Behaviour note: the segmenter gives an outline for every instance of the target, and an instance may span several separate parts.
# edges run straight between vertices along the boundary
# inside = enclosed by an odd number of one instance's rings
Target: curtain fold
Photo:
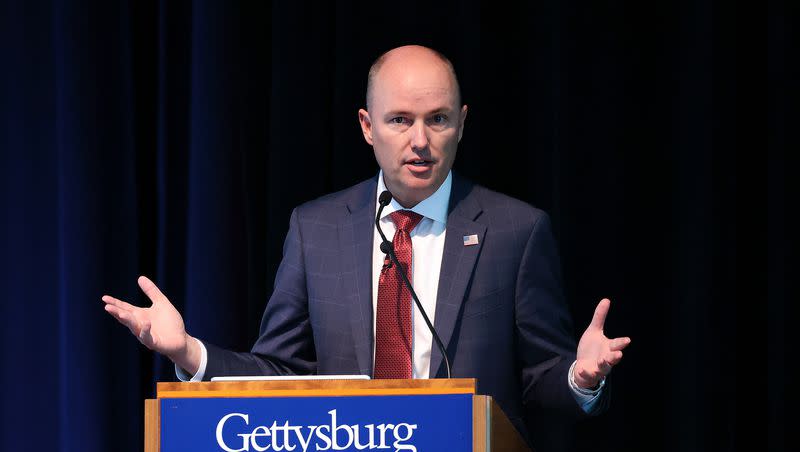
[[[0,293],[3,399],[0,450],[140,451],[142,442],[142,400],[154,396],[155,381],[175,380],[172,364],[148,351],[102,310],[101,295],[110,294],[142,306],[149,303],[135,285],[138,274],[150,276],[183,314],[189,332],[215,344],[244,351],[254,342],[279,260],[292,207],[377,174],[378,168],[357,124],[357,110],[363,106],[367,69],[380,53],[399,44],[419,43],[433,46],[453,59],[469,111],[455,169],[480,183],[545,209],[551,214],[563,259],[566,293],[578,332],[585,328],[599,299],[611,297],[608,334],[633,336],[633,345],[613,377],[613,409],[602,417],[563,431],[543,423],[536,428],[544,444],[567,440],[576,450],[731,450],[736,443],[737,391],[743,389],[734,342],[747,315],[736,302],[742,214],[735,200],[741,189],[736,99],[740,89],[735,39],[742,12],[736,6],[703,0],[643,4],[639,2],[543,1],[504,5],[484,1],[390,4],[360,2],[80,1],[49,0],[0,2],[2,194]],[[784,274],[780,252],[769,259],[774,275]],[[772,419],[779,419],[784,405],[772,400]],[[783,351],[782,334],[775,333],[769,345]],[[780,193],[784,179],[776,178],[769,189]],[[772,197],[771,208],[781,209],[786,201]],[[782,301],[775,301],[771,312],[785,313]],[[40,449],[44,430],[54,439]],[[663,378],[653,394],[652,375]],[[782,171],[782,159],[769,170]],[[783,146],[784,134],[772,141]]]

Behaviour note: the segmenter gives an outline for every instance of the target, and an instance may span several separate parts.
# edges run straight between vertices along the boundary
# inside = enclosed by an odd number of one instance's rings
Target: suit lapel
[[[451,358],[453,353],[449,348],[456,322],[484,240],[486,226],[474,221],[483,211],[472,193],[472,184],[458,177],[454,173],[447,224],[447,229],[442,259],[434,325]],[[345,273],[352,278],[345,283],[350,287],[353,302],[348,309],[360,374],[371,375],[373,366],[373,339],[372,272],[371,266],[372,258],[377,183],[375,178],[362,184],[362,189],[356,191],[347,206],[348,213],[341,225],[340,233]],[[445,375],[441,354],[434,342],[432,346],[430,370],[430,377],[440,377]],[[478,245],[464,246],[464,236],[477,235]],[[351,267],[355,271],[347,272]]]
[[[437,331],[448,352],[448,357],[453,358],[449,345],[466,291],[472,278],[473,270],[482,247],[486,230],[486,226],[474,221],[483,211],[472,193],[473,185],[458,178],[454,174],[440,274],[434,323]],[[434,341],[432,345],[430,371],[432,378],[446,375],[441,354]],[[464,236],[477,235],[478,245],[464,246]]]
[[[376,178],[362,184],[364,188],[356,192],[347,206],[349,212],[342,225],[340,234],[342,246],[344,275],[350,275],[352,279],[345,282],[351,291],[352,301],[349,314],[360,374],[372,375],[373,344],[371,278],[371,270],[376,191],[377,187]]]

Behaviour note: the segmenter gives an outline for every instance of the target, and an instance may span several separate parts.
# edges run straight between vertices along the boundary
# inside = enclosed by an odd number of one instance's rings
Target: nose
[[[425,150],[428,146],[428,142],[427,131],[425,125],[423,121],[417,121],[412,127],[410,131],[411,135],[411,144],[412,150],[417,151]]]

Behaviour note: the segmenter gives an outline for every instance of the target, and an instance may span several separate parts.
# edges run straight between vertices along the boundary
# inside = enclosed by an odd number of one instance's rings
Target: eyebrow
[[[414,115],[409,111],[403,110],[393,110],[387,112],[384,116],[384,118],[389,118],[397,116],[410,116]],[[448,107],[440,107],[430,111],[424,114],[427,116],[444,113],[450,113],[451,109]]]

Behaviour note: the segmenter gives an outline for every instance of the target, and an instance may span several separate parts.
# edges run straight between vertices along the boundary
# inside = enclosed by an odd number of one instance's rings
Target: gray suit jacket
[[[532,406],[555,409],[573,419],[584,415],[568,389],[567,372],[575,357],[576,348],[570,316],[563,299],[559,259],[548,216],[544,212],[522,202],[474,184],[454,174],[435,314],[435,327],[447,349],[454,377],[477,377],[479,393],[492,395],[527,439],[524,417]],[[372,257],[377,177],[355,186],[301,205],[294,210],[273,292],[263,316],[260,336],[250,353],[234,353],[206,344],[209,353],[205,379],[220,375],[373,374]],[[442,377],[446,375],[440,351],[434,345],[431,358],[431,376]],[[479,245],[463,246],[463,236],[477,234]]]

